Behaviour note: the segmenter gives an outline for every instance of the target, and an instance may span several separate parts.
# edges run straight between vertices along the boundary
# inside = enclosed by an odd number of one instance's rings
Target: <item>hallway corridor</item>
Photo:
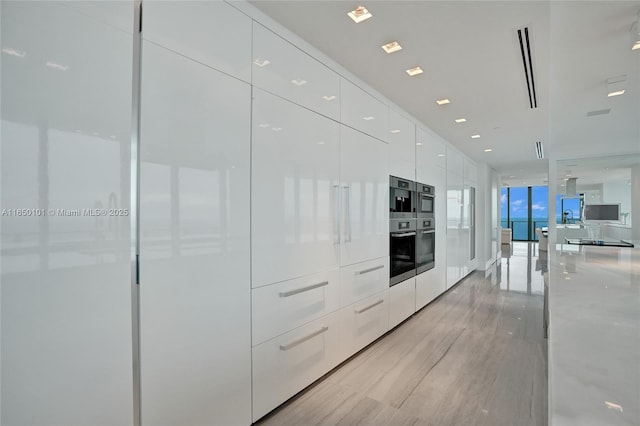
[[[425,425],[442,426],[493,425],[541,426],[547,424],[547,345],[543,335],[543,273],[547,262],[539,260],[537,243],[516,243],[504,245],[502,262],[487,272],[477,271],[388,334],[372,344],[259,422],[260,426],[301,425]]]

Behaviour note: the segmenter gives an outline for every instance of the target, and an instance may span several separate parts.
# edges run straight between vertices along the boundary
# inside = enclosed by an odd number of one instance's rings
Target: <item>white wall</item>
[[[631,186],[629,180],[628,179],[611,182],[607,182],[603,184],[603,188],[602,199],[604,204],[620,204],[620,213],[627,213],[631,211]],[[626,220],[630,220],[628,216]]]

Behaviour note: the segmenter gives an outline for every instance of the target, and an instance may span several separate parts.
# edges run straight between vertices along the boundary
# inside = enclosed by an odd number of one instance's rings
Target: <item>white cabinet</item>
[[[253,348],[253,421],[257,420],[300,391],[334,367],[345,358],[342,346],[344,319],[344,314],[341,310],[333,313],[271,340],[265,342]]]
[[[435,173],[438,167],[443,169],[447,167],[447,152],[445,143],[438,137],[427,130],[417,127],[416,130],[416,165],[417,181],[420,182],[430,184],[434,178],[433,173]]]
[[[389,277],[389,256],[340,268],[340,296],[341,306],[349,305],[371,295],[378,293],[388,287]]]
[[[143,42],[141,121],[140,254],[141,414],[143,424],[164,425],[189,424],[251,424],[250,255],[249,239],[250,139],[250,85],[149,42]]]
[[[143,38],[147,40],[247,82],[251,82],[251,42],[252,20],[247,16],[225,2],[220,0],[205,1],[145,1],[143,5]]]
[[[253,57],[252,61],[253,73],[252,77],[254,86],[278,95],[338,121],[340,117],[340,80],[337,74],[307,54],[261,25],[253,22]]]
[[[463,268],[466,263],[464,250],[465,250],[463,231],[463,219],[464,215],[463,192],[464,185],[462,173],[462,156],[450,148],[447,152],[447,226],[447,288],[451,287],[461,279],[463,275]]]
[[[416,277],[413,277],[389,288],[389,329],[393,328],[412,315],[416,310]]]
[[[416,277],[416,310],[420,309],[432,301],[445,291],[446,291],[446,283],[444,279],[439,279],[438,272],[434,269],[426,271]]]
[[[389,116],[388,107],[374,97],[347,80],[341,78],[340,82],[341,108],[341,122],[353,128],[361,131],[376,138],[387,141],[389,134],[388,120]]]
[[[2,97],[0,151],[2,188],[0,192],[2,209],[27,209],[32,215],[1,215],[1,357],[1,425],[133,425],[130,229],[130,213],[116,210],[121,215],[93,217],[83,213],[83,209],[109,208],[130,210],[130,165],[132,34],[112,25],[117,21],[131,19],[132,2],[115,2],[104,7],[114,14],[95,19],[77,11],[88,11],[89,5],[72,2],[41,2],[1,1],[2,22]],[[41,213],[54,208],[55,214]]]
[[[376,294],[344,308],[341,311],[341,325],[343,328],[342,341],[345,358],[355,353],[388,331],[389,321],[389,289],[386,289]]]
[[[342,218],[340,226],[341,256],[341,265],[348,265],[388,255],[388,191],[389,185],[387,144],[346,126],[340,126],[340,183],[342,210]]]
[[[389,112],[389,132],[388,137],[389,145],[389,174],[395,176],[414,181],[416,180],[416,149],[415,126],[413,123],[398,113],[390,109]]]
[[[254,346],[283,333],[337,310],[340,304],[340,270],[333,270],[258,288],[252,290],[252,342]]]
[[[339,204],[340,200],[339,169],[339,125],[333,121],[299,106],[258,89],[254,89],[253,116],[252,171],[252,285],[256,287],[337,268],[339,264]]]
[[[465,183],[467,185],[475,186],[478,181],[478,169],[476,164],[470,160],[465,157],[464,160],[464,169],[463,171]]]

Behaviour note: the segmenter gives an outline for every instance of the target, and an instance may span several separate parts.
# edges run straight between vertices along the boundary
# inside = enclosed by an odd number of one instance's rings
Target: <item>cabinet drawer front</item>
[[[393,328],[412,315],[416,309],[416,276],[397,284],[390,288],[389,293],[389,328]]]
[[[252,342],[254,346],[274,337],[321,317],[338,308],[339,295],[338,290],[339,270],[333,270],[258,288],[252,290]]]
[[[387,289],[370,297],[348,306],[344,310],[344,317],[348,319],[345,321],[343,341],[344,345],[345,355],[349,356],[361,349],[388,331],[389,307],[389,290]]]
[[[253,348],[253,419],[257,420],[320,377],[340,362],[340,333],[341,325],[338,319],[338,313],[333,313],[283,335],[263,343]]]
[[[346,306],[384,290],[388,287],[389,279],[389,258],[385,257],[341,268],[340,273],[340,281],[341,305]]]

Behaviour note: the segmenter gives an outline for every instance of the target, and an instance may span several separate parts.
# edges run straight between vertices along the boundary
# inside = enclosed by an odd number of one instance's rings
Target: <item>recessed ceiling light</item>
[[[439,154],[436,156],[440,157],[444,157],[446,155],[444,154]]]
[[[410,69],[407,69],[406,71],[409,76],[413,76],[421,74],[424,72],[421,68],[421,67],[418,66]]]
[[[22,51],[19,51],[15,49],[9,48],[3,48],[2,51],[3,52],[9,55],[21,58],[23,58],[26,56],[26,52]]]
[[[320,141],[316,143],[319,145],[323,145],[326,143],[324,141]]]
[[[372,17],[372,15],[365,7],[361,6],[360,6],[350,12],[348,12],[348,15],[355,23],[359,23],[363,21]]]
[[[436,103],[439,105],[445,105],[450,103],[450,100],[446,98],[442,98],[444,99],[437,100]]]
[[[47,63],[46,61],[46,66],[63,71],[65,71],[69,69],[69,66],[62,65],[52,61],[48,61]]]
[[[640,40],[639,40],[637,41],[636,41],[632,47],[632,50],[636,50],[640,49]]]
[[[607,87],[608,97],[620,96],[625,93],[625,88],[627,76],[625,75],[620,75],[620,76],[609,78],[607,81]]]
[[[467,121],[466,118],[458,118],[460,119],[456,119],[455,122],[458,123],[463,123]]]
[[[480,135],[478,134],[474,134],[476,135],[472,135],[471,138],[474,139],[480,138]]]
[[[375,117],[371,116],[366,116],[362,118],[366,121],[370,121],[375,119]]]
[[[390,131],[390,133],[395,134],[402,132],[398,129],[394,129]]]
[[[396,41],[394,41],[381,46],[384,51],[389,54],[396,52],[402,49],[401,45]]]
[[[416,145],[417,146],[421,146],[424,145],[420,142],[417,142]]]
[[[327,96],[326,95],[322,97],[323,99],[327,101],[331,101],[336,99],[336,96],[333,95]]]
[[[268,128],[270,125],[267,123],[263,123],[258,125],[260,126],[258,127],[263,128]]]
[[[256,65],[260,67],[262,67],[266,66],[270,64],[270,61],[266,59],[263,60],[258,58],[256,59],[255,59],[253,63]]]
[[[484,152],[492,152],[492,149],[488,148],[489,149],[484,149]]]
[[[298,80],[294,79],[295,80],[291,80],[291,83],[299,87],[304,85],[308,82],[307,81],[302,79]]]
[[[273,127],[272,130],[278,132],[282,130],[282,128],[280,127]]]

